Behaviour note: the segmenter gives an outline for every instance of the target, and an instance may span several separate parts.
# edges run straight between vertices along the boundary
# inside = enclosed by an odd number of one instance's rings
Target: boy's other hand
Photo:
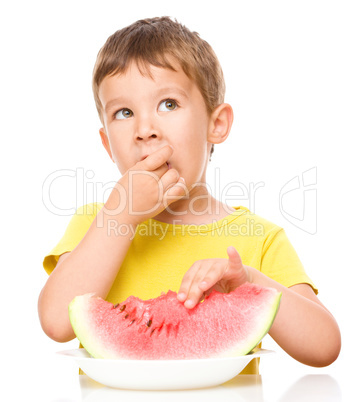
[[[128,214],[135,223],[140,223],[156,215],[166,208],[171,203],[187,195],[188,191],[185,184],[185,180],[181,177],[176,169],[170,168],[167,163],[173,152],[173,147],[166,145],[149,155],[143,160],[138,162],[124,174],[115,187],[117,190],[117,195],[109,207],[113,211],[116,207],[120,210],[126,209]]]
[[[227,293],[235,289],[244,283],[252,281],[250,271],[250,267],[244,266],[237,250],[233,247],[228,247],[227,252],[229,259],[224,259],[220,258],[216,259],[206,259],[196,261],[186,273],[183,278],[178,294],[178,300],[184,303],[185,307],[192,308],[206,296],[210,294],[213,289],[223,293]]]

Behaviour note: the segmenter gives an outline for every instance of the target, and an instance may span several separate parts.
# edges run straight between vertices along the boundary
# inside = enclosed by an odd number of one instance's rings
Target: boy
[[[93,91],[102,126],[100,133],[103,145],[122,175],[104,204],[87,205],[77,211],[60,242],[44,260],[44,267],[50,275],[39,297],[39,317],[45,333],[55,341],[66,342],[75,337],[68,318],[68,304],[77,295],[91,292],[116,304],[132,294],[146,300],[170,289],[178,291],[178,299],[191,309],[213,289],[229,292],[247,281],[274,288],[282,292],[281,308],[269,333],[283,349],[300,362],[314,366],[326,366],[336,359],[340,350],[340,332],[333,317],[317,298],[317,290],[306,274],[295,252],[281,228],[251,213],[244,207],[230,207],[213,198],[206,187],[206,169],[214,144],[221,144],[229,135],[233,118],[232,107],[224,102],[225,85],[221,68],[212,48],[196,34],[168,17],[138,21],[112,35],[98,54],[93,77]],[[249,217],[255,221],[256,233],[244,235],[242,229]]]

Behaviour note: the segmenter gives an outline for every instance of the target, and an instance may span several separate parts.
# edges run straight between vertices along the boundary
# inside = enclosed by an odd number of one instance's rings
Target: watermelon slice
[[[247,283],[227,294],[214,291],[193,309],[188,309],[177,299],[177,295],[173,290],[154,299],[144,300],[131,296],[122,303],[114,305],[90,294],[75,297],[69,306],[70,321],[77,337],[86,350],[95,358],[118,359],[190,359],[235,356],[245,355],[255,347],[269,330],[274,320],[280,303],[281,293],[274,289]]]

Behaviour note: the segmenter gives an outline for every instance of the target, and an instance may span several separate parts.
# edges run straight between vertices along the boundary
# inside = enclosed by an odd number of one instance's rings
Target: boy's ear
[[[109,142],[108,137],[103,127],[99,131],[101,137],[101,141],[108,154],[113,162],[114,162],[112,155],[111,148]]]
[[[207,140],[213,144],[218,144],[224,142],[228,136],[233,122],[233,111],[232,107],[228,104],[222,103],[212,112],[210,122]]]

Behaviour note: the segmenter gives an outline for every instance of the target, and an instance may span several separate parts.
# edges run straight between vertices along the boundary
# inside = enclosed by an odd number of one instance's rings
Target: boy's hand
[[[109,205],[109,209],[120,211],[125,209],[134,223],[140,223],[156,215],[166,208],[171,203],[187,195],[188,191],[185,185],[185,182],[176,169],[169,169],[167,163],[173,152],[173,148],[169,146],[164,146],[151,154],[143,160],[137,163],[124,174],[115,187],[117,190],[117,196]]]
[[[193,308],[199,301],[203,300],[205,296],[210,294],[213,289],[223,293],[227,293],[235,289],[246,282],[251,282],[250,267],[244,266],[240,257],[237,251],[234,247],[228,247],[227,252],[229,259],[208,259],[196,261],[186,273],[183,278],[178,294],[178,300],[183,301],[186,308]]]

